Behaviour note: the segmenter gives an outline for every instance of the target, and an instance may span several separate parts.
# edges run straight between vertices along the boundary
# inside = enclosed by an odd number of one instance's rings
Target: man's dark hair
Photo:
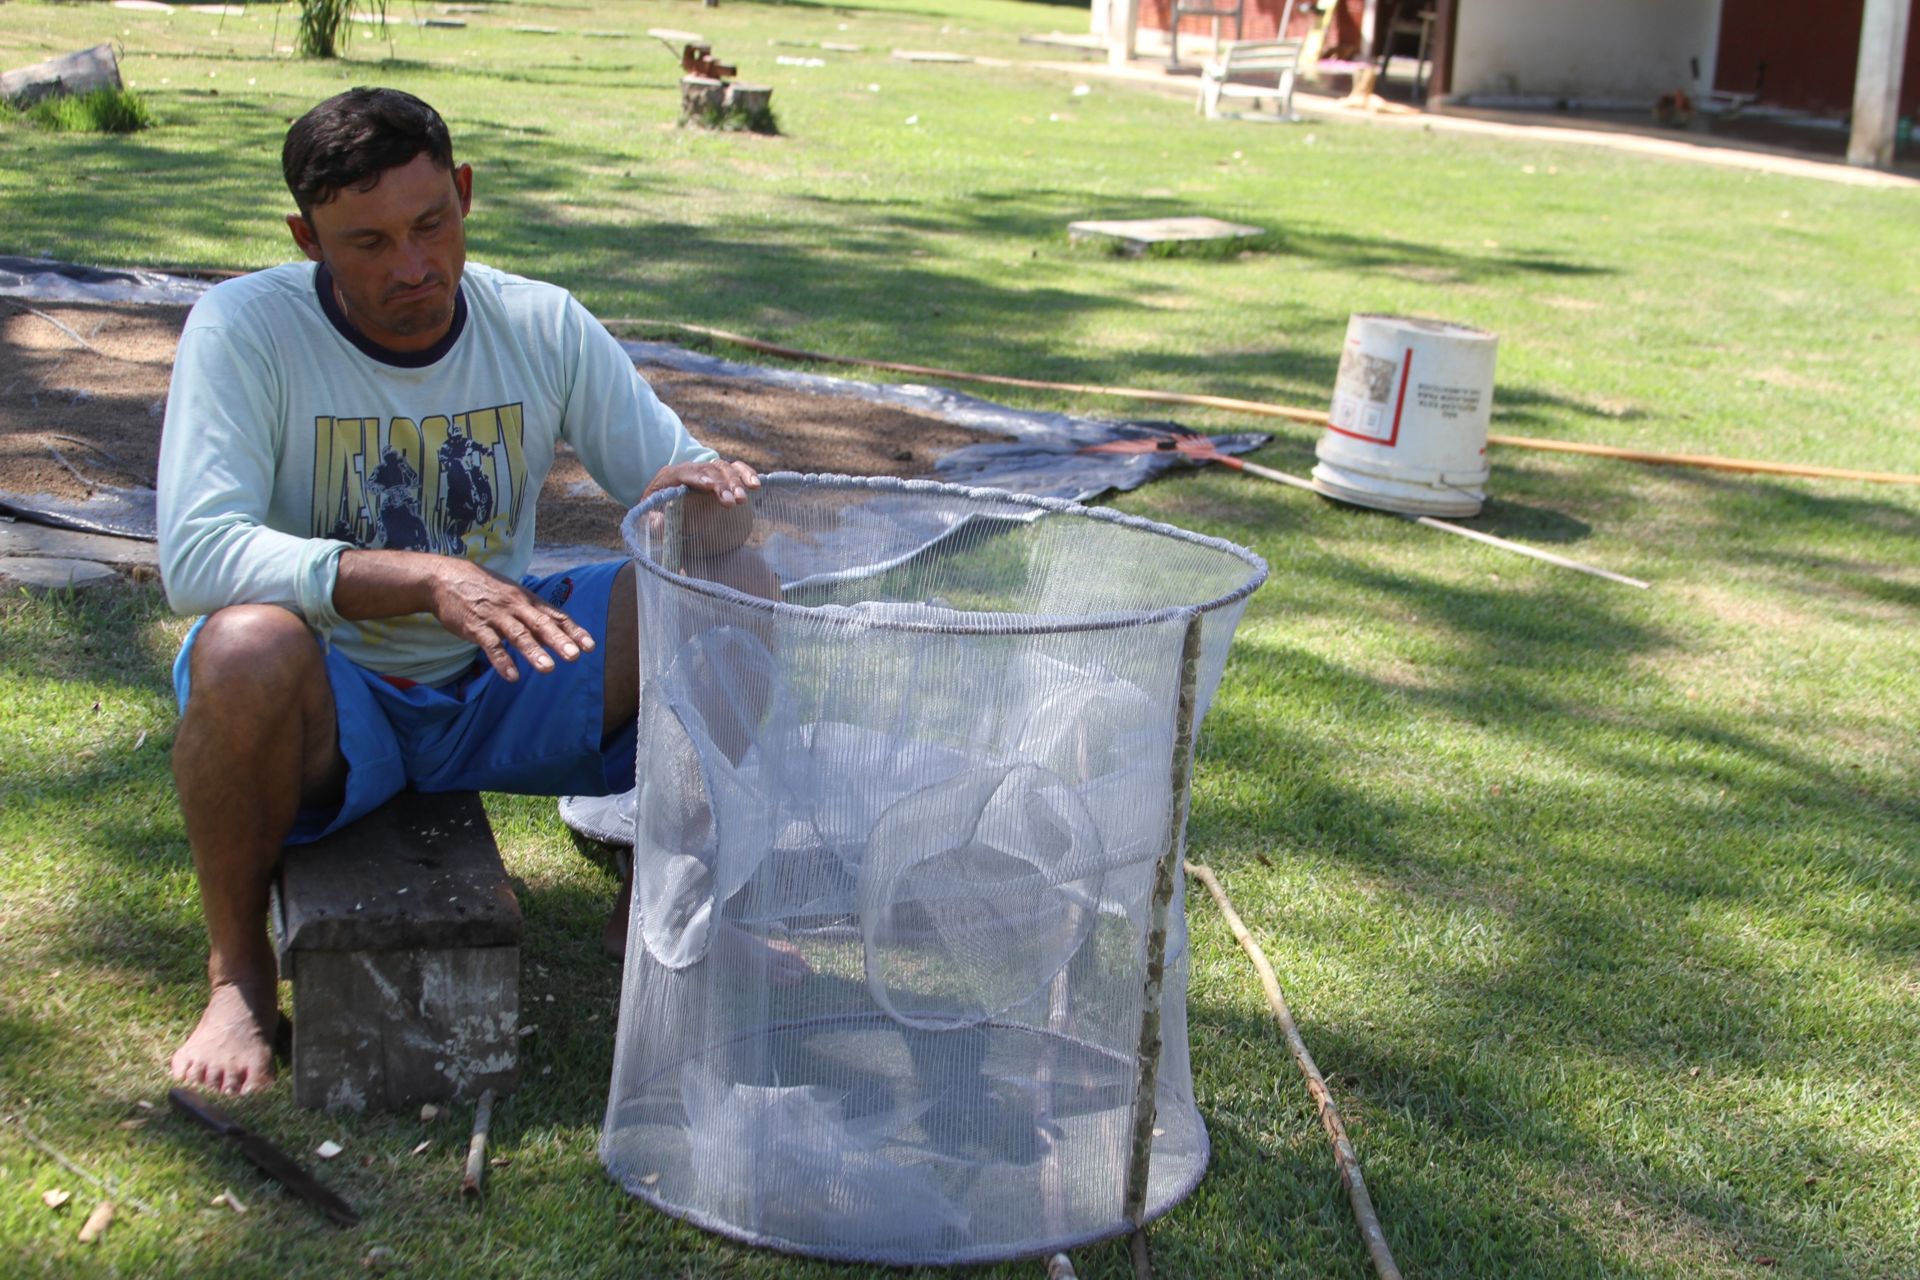
[[[386,170],[408,164],[418,155],[425,153],[439,169],[453,171],[451,138],[443,119],[430,105],[410,94],[395,89],[356,87],[322,102],[296,121],[288,131],[283,148],[283,172],[289,189],[304,218],[314,206],[328,203],[344,188],[370,188]]]

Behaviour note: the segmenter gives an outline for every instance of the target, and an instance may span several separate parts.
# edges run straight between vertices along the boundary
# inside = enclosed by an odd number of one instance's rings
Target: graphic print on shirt
[[[312,534],[362,548],[427,551],[479,560],[511,546],[525,496],[524,415],[521,403],[422,418],[315,417]]]

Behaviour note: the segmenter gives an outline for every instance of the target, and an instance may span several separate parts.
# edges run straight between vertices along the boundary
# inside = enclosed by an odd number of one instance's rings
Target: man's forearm
[[[389,618],[434,611],[436,589],[451,565],[469,566],[469,562],[430,553],[410,551],[348,549],[339,558],[333,597],[334,607],[342,618],[353,621]]]
[[[346,550],[339,558],[333,600],[334,609],[347,620],[379,619],[429,613],[451,634],[478,646],[495,670],[509,681],[520,678],[510,654],[517,653],[536,671],[553,670],[555,653],[569,662],[596,645],[593,637],[558,608],[530,593],[526,588],[459,557],[408,551]]]

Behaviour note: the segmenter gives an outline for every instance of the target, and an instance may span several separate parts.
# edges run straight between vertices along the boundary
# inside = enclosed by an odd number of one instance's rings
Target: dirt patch
[[[15,299],[0,299],[0,489],[25,494],[47,493],[70,500],[86,499],[97,484],[147,488],[153,486],[165,393],[185,308],[30,305]]]
[[[150,487],[154,484],[167,384],[185,308],[34,303],[0,298],[0,490],[82,501],[101,486]],[[856,399],[643,367],[649,381],[702,443],[764,471],[787,470],[899,476],[929,475],[936,458],[959,447],[1001,438],[921,414]],[[563,447],[539,499],[538,532],[542,543],[619,546],[617,523],[625,511],[600,491],[572,452]]]

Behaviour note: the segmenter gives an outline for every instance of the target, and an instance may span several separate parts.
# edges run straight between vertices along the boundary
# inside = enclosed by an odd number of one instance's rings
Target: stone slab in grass
[[[153,567],[157,565],[157,545],[152,542],[87,533],[32,523],[0,520],[0,557],[89,561],[109,565]]]
[[[1076,244],[1101,241],[1111,242],[1124,253],[1138,255],[1160,245],[1198,244],[1250,240],[1265,234],[1264,228],[1227,222],[1207,215],[1133,220],[1088,220],[1071,223],[1069,229],[1070,241]]]
[[[23,108],[43,98],[81,94],[100,89],[119,90],[123,85],[112,45],[100,44],[89,49],[57,56],[32,65],[0,73],[0,99]]]
[[[118,576],[114,569],[94,561],[66,558],[0,556],[0,589],[24,588],[35,592],[86,589],[113,580]]]

